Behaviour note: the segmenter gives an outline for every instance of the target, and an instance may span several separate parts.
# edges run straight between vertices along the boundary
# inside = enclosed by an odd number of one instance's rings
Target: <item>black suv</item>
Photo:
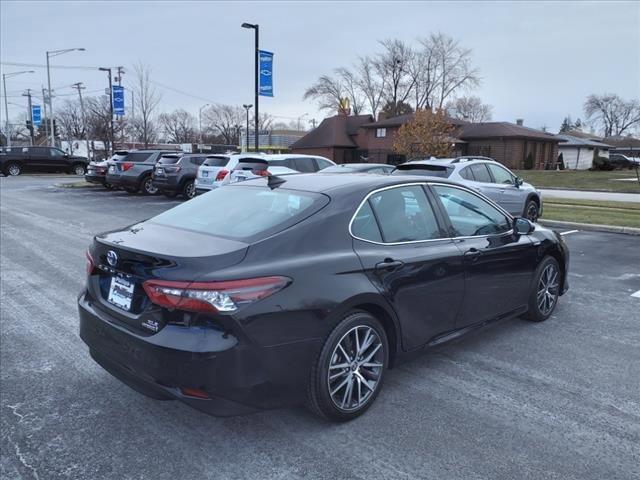
[[[61,172],[70,173],[78,175],[84,175],[88,164],[88,159],[85,157],[69,155],[62,150],[54,147],[32,146],[34,147],[4,147],[0,149],[0,170],[7,176],[14,176],[19,175],[24,172]]]
[[[152,175],[153,185],[162,193],[169,197],[174,197],[178,194],[182,194],[185,198],[190,199],[195,196],[195,179],[200,165],[202,165],[206,158],[206,154],[167,154],[163,155],[155,166]]]
[[[175,151],[157,150],[133,150],[128,152],[125,157],[116,162],[110,160],[106,177],[106,183],[116,187],[122,188],[129,193],[135,193],[141,190],[143,194],[150,195],[156,194],[158,190],[153,184],[151,175],[155,165],[162,155],[174,153],[179,153]]]

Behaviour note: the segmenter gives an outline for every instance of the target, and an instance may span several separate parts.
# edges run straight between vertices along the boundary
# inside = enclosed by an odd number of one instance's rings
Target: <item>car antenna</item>
[[[273,175],[269,175],[268,178],[267,183],[268,187],[272,190],[278,187],[284,183],[286,182],[286,180],[280,177]]]

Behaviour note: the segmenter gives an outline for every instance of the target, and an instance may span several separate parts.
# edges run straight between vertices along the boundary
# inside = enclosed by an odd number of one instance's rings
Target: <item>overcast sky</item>
[[[564,116],[583,117],[582,105],[587,94],[613,92],[625,98],[640,98],[640,2],[370,2],[215,2],[125,1],[116,2],[4,1],[0,3],[2,73],[34,68],[35,73],[7,79],[9,110],[12,119],[26,110],[26,99],[19,94],[26,88],[40,90],[46,83],[46,68],[19,67],[6,62],[45,64],[45,51],[82,46],[87,52],[73,52],[53,58],[52,65],[83,66],[125,66],[124,85],[133,78],[131,66],[140,59],[151,67],[154,81],[201,98],[195,98],[161,87],[163,112],[181,107],[195,114],[200,106],[209,102],[236,104],[253,103],[253,32],[239,27],[242,22],[260,23],[261,48],[274,52],[274,98],[261,97],[261,109],[285,120],[309,113],[307,118],[324,118],[311,101],[302,101],[303,92],[317,77],[338,67],[350,65],[357,56],[377,52],[379,39],[398,38],[409,41],[439,30],[460,40],[463,46],[473,49],[473,58],[482,75],[482,86],[473,92],[494,107],[494,120],[525,119],[525,125],[557,131]],[[93,70],[53,68],[52,85],[58,95],[73,94],[70,84],[80,81],[85,83],[89,95],[106,87],[106,73]]]

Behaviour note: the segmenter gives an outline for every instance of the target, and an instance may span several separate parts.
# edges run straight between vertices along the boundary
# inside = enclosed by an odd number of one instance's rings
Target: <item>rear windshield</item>
[[[121,161],[126,158],[127,154],[126,153],[122,154],[115,153],[110,159],[112,161]]]
[[[289,227],[315,213],[328,203],[328,198],[323,194],[278,188],[273,190],[265,186],[240,184],[226,186],[197,197],[150,219],[149,222],[236,240],[245,241],[266,237]]]
[[[398,165],[391,175],[417,175],[447,178],[453,172],[453,168],[439,165],[418,164],[408,165]]]
[[[203,165],[207,166],[220,167],[226,166],[229,161],[229,157],[219,156],[221,157],[207,157],[203,164]]]
[[[161,157],[158,163],[163,164],[177,164],[181,157],[177,156],[164,156],[162,157]]]
[[[149,158],[153,153],[151,152],[133,152],[127,154],[125,160],[128,162],[143,162]]]

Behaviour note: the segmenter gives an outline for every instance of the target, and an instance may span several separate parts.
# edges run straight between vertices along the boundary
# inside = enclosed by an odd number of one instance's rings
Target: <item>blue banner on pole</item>
[[[273,54],[274,53],[260,50],[259,53],[259,95],[273,97]]]
[[[120,116],[125,115],[125,102],[124,87],[113,85],[112,90],[113,108],[114,114]]]
[[[41,106],[39,105],[32,105],[32,120],[33,124],[35,127],[39,127],[41,123]]]

